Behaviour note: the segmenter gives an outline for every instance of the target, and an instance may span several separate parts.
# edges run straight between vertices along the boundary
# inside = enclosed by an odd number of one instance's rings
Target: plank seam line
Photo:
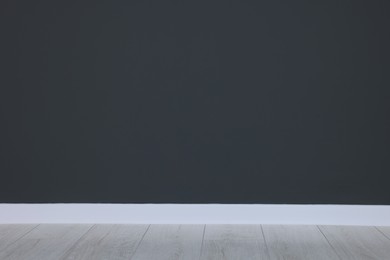
[[[92,228],[96,226],[95,224],[93,225],[82,235],[76,240],[73,244],[64,254],[61,258],[62,259],[67,259],[65,258],[69,256],[69,255],[79,242],[80,241],[92,230]]]
[[[23,238],[28,234],[38,227],[39,226],[41,225],[39,224],[37,225],[36,225],[28,231],[22,235],[17,239],[13,242],[5,247],[3,250],[3,251],[7,249],[10,246],[14,244],[18,241]],[[11,253],[12,254],[8,254],[7,257],[13,254]]]
[[[379,227],[374,226],[374,228],[378,231],[385,237],[390,240],[390,237],[389,237],[378,228]]]
[[[320,232],[324,237],[332,249],[336,255],[340,260],[343,260],[337,252],[326,236],[318,225],[316,225],[316,226]]]
[[[264,241],[267,252],[268,258],[271,259],[271,257],[267,242],[267,240],[266,240],[263,228],[263,225],[260,225],[260,227]],[[260,248],[260,245],[259,246]]]
[[[203,230],[202,240],[200,252],[199,259],[200,260],[202,256],[204,241],[206,226],[206,225],[205,223]]]
[[[149,224],[146,230],[141,238],[138,243],[133,253],[130,257],[129,260],[133,259],[133,258],[137,251],[140,245],[149,229],[151,225],[152,224]]]

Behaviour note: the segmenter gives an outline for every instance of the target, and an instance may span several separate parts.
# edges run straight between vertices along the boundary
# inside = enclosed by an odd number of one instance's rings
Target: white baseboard
[[[390,226],[390,206],[362,205],[296,205],[244,204],[0,204],[0,224],[25,223],[122,223],[145,224],[261,224],[340,225]]]

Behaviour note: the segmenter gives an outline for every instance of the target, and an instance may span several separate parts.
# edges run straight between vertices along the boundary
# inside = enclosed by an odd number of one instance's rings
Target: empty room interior
[[[300,0],[218,1],[135,0],[121,1],[93,1],[3,0],[0,4],[0,260],[196,260],[309,259],[364,260],[369,259],[390,260],[390,1],[316,1]]]

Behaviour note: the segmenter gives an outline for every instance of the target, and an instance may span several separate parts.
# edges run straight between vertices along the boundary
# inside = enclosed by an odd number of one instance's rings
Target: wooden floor
[[[124,259],[144,260],[205,259],[215,260],[222,259],[241,259],[245,260],[256,259],[344,259],[372,259],[385,260],[390,259],[390,227],[329,226],[293,226],[271,225],[107,225],[43,224],[39,225],[0,225],[0,260],[10,259],[21,260],[91,259],[95,260]]]

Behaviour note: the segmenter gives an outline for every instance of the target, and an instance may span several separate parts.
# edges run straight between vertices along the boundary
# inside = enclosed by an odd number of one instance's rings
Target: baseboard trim
[[[390,226],[390,206],[384,205],[318,205],[250,204],[0,204],[0,224],[33,223],[114,223],[153,224],[265,224],[332,225]]]

